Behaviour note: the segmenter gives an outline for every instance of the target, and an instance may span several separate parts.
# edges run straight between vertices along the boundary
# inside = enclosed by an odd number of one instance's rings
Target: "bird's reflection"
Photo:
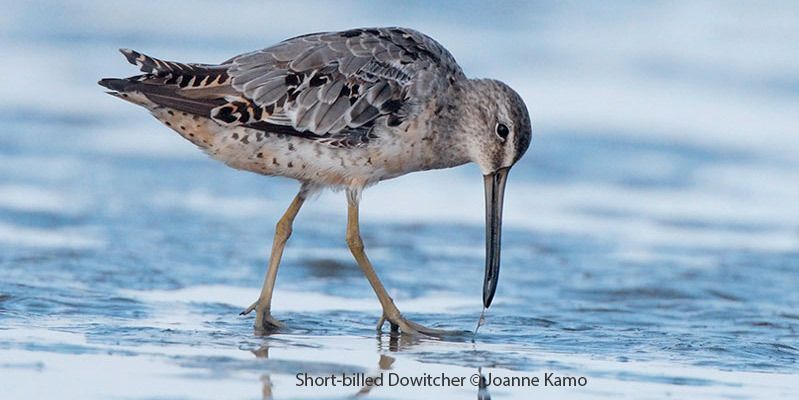
[[[378,346],[378,351],[400,352],[400,351],[408,349],[419,343],[421,339],[418,335],[409,335],[393,331],[386,335],[382,334],[378,334],[376,338]],[[386,340],[385,335],[389,338]]]
[[[269,373],[266,373],[261,375],[260,379],[262,383],[262,400],[273,400],[273,391],[272,393],[273,386],[271,381],[271,377]],[[269,348],[268,344],[263,344],[262,346],[256,349],[251,351],[255,356],[256,358],[263,359],[269,359]]]
[[[378,368],[379,372],[369,375],[374,378],[378,377],[383,371],[390,370],[392,366],[396,359],[393,357],[383,354],[381,354],[378,363]],[[374,386],[372,385],[364,385],[355,395],[355,397],[365,396],[371,391]]]
[[[373,379],[366,379],[365,382],[375,382],[375,378],[379,377],[386,371],[391,370],[396,360],[390,353],[395,353],[406,351],[424,341],[420,336],[403,334],[398,332],[391,332],[387,334],[378,334],[376,337],[377,348],[379,355],[377,369],[368,375]],[[262,400],[271,400],[274,398],[273,389],[274,387],[272,382],[270,373],[266,372],[259,377],[262,384]],[[477,396],[478,400],[490,400],[491,398],[488,388],[488,383],[485,376],[482,372],[482,368],[478,368],[479,382]],[[269,359],[269,352],[270,348],[269,343],[264,343],[254,350],[248,350],[258,359]],[[368,395],[375,386],[371,384],[364,384],[353,395],[353,397],[362,397]]]
[[[482,368],[480,367],[478,368],[479,382],[478,389],[478,393],[477,400],[490,400],[491,398],[490,394],[487,389],[488,385],[487,379],[482,373]]]
[[[269,374],[263,374],[260,378],[262,385],[262,400],[273,400],[272,389],[272,384],[271,379]]]
[[[394,352],[418,342],[418,340],[412,340],[410,335],[395,334],[393,332],[389,337],[388,345],[387,351]],[[381,353],[378,360],[377,371],[369,375],[372,377],[378,377],[384,371],[390,370],[396,359],[394,357]],[[271,381],[270,373],[266,373],[259,376],[262,383],[262,400],[273,400],[273,385]],[[269,345],[265,343],[255,350],[249,350],[259,359],[269,359]],[[354,397],[367,396],[374,386],[370,385],[364,385],[354,395]],[[378,343],[381,351],[385,351],[382,337],[378,335]]]

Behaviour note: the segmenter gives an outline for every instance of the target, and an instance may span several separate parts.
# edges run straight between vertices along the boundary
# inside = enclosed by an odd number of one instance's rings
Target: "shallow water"
[[[561,376],[586,377],[586,386],[565,388],[488,386],[491,398],[784,398],[799,392],[796,376],[799,346],[799,140],[795,134],[799,94],[795,73],[799,58],[792,45],[799,37],[798,10],[671,3],[654,10],[619,4],[613,10],[563,4],[483,11],[478,5],[439,4],[447,19],[431,18],[422,4],[409,3],[398,18],[381,5],[286,5],[291,21],[268,14],[259,3],[245,3],[234,13],[211,3],[164,2],[143,7],[133,2],[7,3],[0,30],[6,58],[0,95],[0,384],[9,398],[340,398],[367,390],[359,386],[298,387],[296,373],[384,375],[387,384],[367,391],[370,398],[477,398],[479,389],[468,380],[478,372],[498,378]],[[326,193],[303,208],[283,260],[273,308],[290,329],[267,337],[253,336],[251,319],[237,314],[257,297],[275,223],[297,189],[296,183],[235,171],[208,159],[137,108],[104,95],[94,83],[99,77],[133,74],[114,48],[131,47],[168,58],[213,61],[308,31],[383,24],[411,25],[431,34],[450,48],[470,75],[502,77],[520,90],[533,113],[535,139],[529,153],[511,173],[506,202],[502,276],[497,297],[474,344],[468,334],[440,340],[374,334],[379,305],[343,243],[345,201],[341,193]],[[401,310],[418,322],[460,332],[473,329],[480,310],[483,251],[482,185],[477,168],[470,167],[414,174],[383,183],[365,192],[362,222],[367,251]],[[426,375],[466,379],[463,387],[388,387],[388,378]],[[246,31],[229,29],[233,18],[242,18]]]

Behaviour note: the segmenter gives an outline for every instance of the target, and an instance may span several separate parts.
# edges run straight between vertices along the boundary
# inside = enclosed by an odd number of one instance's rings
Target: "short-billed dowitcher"
[[[452,55],[438,42],[415,30],[394,27],[357,29],[297,36],[262,50],[236,56],[217,65],[162,61],[131,50],[122,50],[128,61],[138,66],[144,74],[123,79],[103,79],[99,83],[111,90],[111,94],[147,108],[155,117],[213,157],[234,168],[296,179],[302,184],[298,193],[278,223],[266,275],[259,299],[242,313],[256,312],[256,330],[273,330],[281,325],[270,314],[272,294],[282,253],[291,232],[294,218],[310,193],[326,187],[345,189],[348,203],[347,244],[379,299],[383,312],[377,330],[388,320],[394,330],[432,334],[440,333],[404,318],[385,289],[365,253],[359,230],[359,203],[364,187],[414,171],[447,168],[475,161],[484,175],[486,210],[486,260],[483,290],[483,306],[489,308],[496,290],[499,271],[503,196],[509,169],[523,156],[531,140],[531,123],[525,103],[515,91],[502,82],[489,79],[468,79]]]

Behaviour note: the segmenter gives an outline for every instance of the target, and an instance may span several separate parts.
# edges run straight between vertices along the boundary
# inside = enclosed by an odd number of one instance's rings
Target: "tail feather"
[[[176,110],[204,116],[208,116],[213,108],[225,103],[224,97],[230,92],[229,77],[227,71],[228,65],[190,64],[160,60],[129,49],[119,49],[131,64],[138,66],[144,74],[125,78],[109,78],[101,79],[98,84],[111,90],[110,94],[146,107],[151,109],[158,106],[172,108]]]
[[[126,79],[108,78],[104,78],[97,82],[98,84],[111,90],[117,92],[124,91],[126,86]]]
[[[126,92],[130,86],[135,82],[128,78],[122,79],[116,78],[104,78],[97,82],[100,85],[110,90],[117,92]]]
[[[169,61],[160,60],[135,51],[130,49],[118,49],[126,58],[128,62],[139,67],[142,72],[159,76],[167,75],[174,72],[191,70],[191,67],[187,64]]]
[[[210,117],[212,109],[226,103],[223,98],[213,99],[191,99],[174,92],[159,93],[155,92],[142,92],[145,96],[159,106],[170,108],[180,111],[206,117]]]
[[[128,62],[139,67],[141,71],[145,73],[144,77],[153,78],[165,78],[164,84],[175,84],[182,88],[202,88],[219,86],[227,83],[229,79],[227,72],[228,65],[198,64],[200,63],[183,63],[171,61],[165,61],[128,49],[120,49],[120,51],[126,58]]]
[[[139,81],[134,78],[108,78],[102,79],[97,83],[111,90],[110,94],[146,106],[150,105],[171,108],[180,111],[202,116],[209,116],[212,109],[226,103],[225,98],[209,98],[199,99],[186,97],[182,91],[173,85],[160,85]],[[149,101],[143,103],[144,98]]]

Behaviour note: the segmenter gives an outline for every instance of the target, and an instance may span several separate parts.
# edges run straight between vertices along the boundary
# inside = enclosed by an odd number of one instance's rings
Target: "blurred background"
[[[589,376],[590,388],[542,395],[595,398],[635,394],[657,398],[669,393],[714,398],[778,397],[796,391],[795,375],[799,349],[799,51],[799,8],[794,3],[694,2],[348,2],[164,1],[0,1],[0,365],[2,386],[16,382],[16,398],[79,393],[86,397],[169,398],[308,396],[292,382],[294,373],[375,370],[379,356],[392,355],[396,372],[439,370],[468,376],[481,365],[503,374],[534,374],[548,369]],[[251,320],[236,315],[258,295],[275,222],[295,194],[296,182],[237,171],[211,160],[139,108],[105,95],[96,80],[137,73],[115,49],[126,46],[166,60],[212,63],[304,33],[391,25],[412,27],[433,37],[450,50],[470,77],[500,78],[521,93],[531,111],[534,137],[530,150],[510,175],[506,200],[502,279],[486,326],[476,345],[422,340],[401,346],[375,341],[372,329],[380,308],[344,245],[345,200],[341,193],[326,193],[301,211],[281,269],[273,309],[295,330],[267,338],[252,337]],[[469,167],[418,173],[382,183],[364,193],[362,225],[368,253],[400,308],[420,322],[450,329],[472,329],[480,309],[483,251],[483,193],[478,168]],[[416,391],[383,388],[383,398],[411,398]],[[518,388],[495,388],[496,398],[522,396]],[[438,392],[453,397],[473,396],[468,388]],[[44,378],[59,384],[49,387],[33,383]]]

